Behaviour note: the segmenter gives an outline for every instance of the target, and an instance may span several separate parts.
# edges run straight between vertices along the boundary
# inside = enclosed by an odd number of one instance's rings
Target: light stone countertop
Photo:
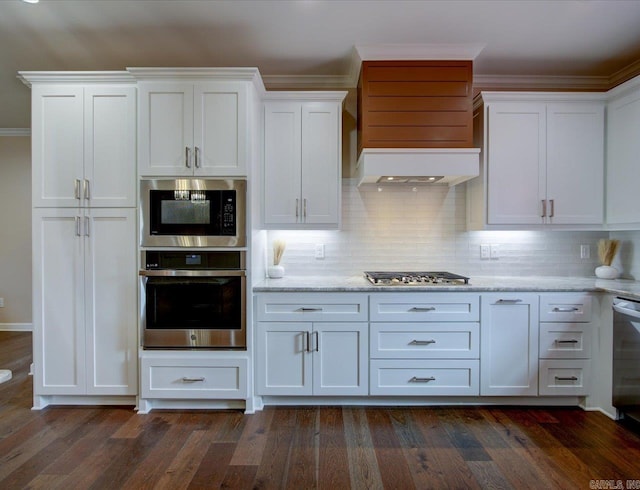
[[[363,276],[287,276],[277,279],[265,279],[253,287],[254,293],[269,292],[423,292],[429,291],[434,292],[452,291],[461,292],[507,292],[511,291],[550,292],[604,292],[618,294],[640,300],[640,281],[628,280],[606,280],[593,277],[517,276],[477,276],[471,278],[468,285],[403,285],[385,286],[373,285]]]

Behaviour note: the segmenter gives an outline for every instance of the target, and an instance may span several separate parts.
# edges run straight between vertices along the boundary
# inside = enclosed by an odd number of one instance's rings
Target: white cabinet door
[[[545,128],[545,103],[528,103],[503,102],[490,104],[488,111],[488,224],[542,224],[542,202],[545,198],[546,133]]]
[[[193,144],[194,170],[194,175],[229,176],[246,175],[247,168],[248,140],[248,92],[246,84],[231,82],[214,82],[203,84],[196,84],[194,91],[194,140]]]
[[[52,209],[42,208],[33,210],[32,243],[33,247],[33,327],[34,375],[34,394],[42,395],[71,394],[85,394],[85,342],[84,319],[84,275],[82,219],[76,209]]]
[[[313,395],[367,395],[369,387],[368,352],[368,323],[314,323],[312,336],[313,366]]]
[[[497,294],[483,294],[481,298],[481,334],[480,369],[481,373],[480,392],[482,396],[499,395],[534,396],[538,395],[538,296],[530,293],[511,293]]]
[[[302,132],[300,103],[292,102],[271,102],[265,105],[265,136],[264,207],[264,224],[268,226],[285,224],[292,225],[298,222],[300,215],[301,190],[300,185],[302,176],[301,157]]]
[[[302,216],[305,224],[339,225],[339,213],[341,169],[340,165],[341,157],[340,136],[339,132],[341,115],[339,110],[340,106],[335,103],[303,103],[302,110],[302,181],[301,185],[302,207]]]
[[[85,219],[85,286],[84,290],[85,306],[86,342],[87,393],[98,395],[135,395],[137,391],[137,292],[136,261],[136,228],[135,209],[95,209]]]
[[[83,205],[94,207],[135,207],[137,182],[136,165],[136,92],[134,87],[87,86],[85,90],[84,135],[84,177],[82,193]]]
[[[139,96],[138,142],[139,174],[146,176],[187,176],[193,174],[193,159],[192,150],[194,129],[193,124],[193,84],[182,83],[142,82],[138,86]]]
[[[606,223],[616,229],[638,229],[640,222],[640,174],[638,170],[640,166],[640,87],[638,79],[634,79],[635,88],[629,93],[615,99],[607,105],[607,161],[606,184]]]
[[[83,174],[83,87],[76,85],[34,85],[32,92],[32,197],[34,207],[76,207],[80,205],[79,201]]]
[[[256,373],[257,379],[257,393],[261,395],[309,395],[313,394],[312,379],[311,330],[313,325],[309,323],[281,322],[258,322],[257,363]]]
[[[556,103],[547,105],[547,162],[546,197],[548,204],[547,215],[550,224],[599,224],[603,223],[604,186],[604,105],[588,103]]]

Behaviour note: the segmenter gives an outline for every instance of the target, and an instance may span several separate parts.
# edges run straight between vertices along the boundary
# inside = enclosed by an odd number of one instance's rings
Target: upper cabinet
[[[140,81],[139,86],[139,110],[138,141],[139,173],[143,176],[243,176],[247,174],[248,146],[248,83],[240,81],[163,82],[157,81]]]
[[[606,196],[606,221],[611,229],[640,229],[640,174],[638,170],[640,166],[640,76],[636,78],[612,90],[609,94],[611,98],[607,106],[607,151]]]
[[[321,229],[338,228],[340,223],[341,181],[341,126],[341,108],[346,92],[328,92],[290,93],[281,92],[269,96],[264,105],[264,191],[263,222],[265,228],[288,229]]]
[[[482,147],[480,176],[467,183],[468,199],[467,217],[469,229],[534,228],[562,226],[575,226],[588,229],[599,229],[603,224],[604,166],[604,102],[602,94],[500,93],[483,93],[478,100],[474,117],[474,141]]]
[[[55,83],[34,83],[32,89],[32,183],[32,198],[34,207],[134,207],[136,203],[136,154],[135,150],[136,120],[136,90],[134,84],[92,84],[64,83],[63,77],[58,77]]]

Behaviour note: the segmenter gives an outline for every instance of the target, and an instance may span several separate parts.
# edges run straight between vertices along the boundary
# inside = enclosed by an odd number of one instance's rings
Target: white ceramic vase
[[[284,275],[284,267],[280,265],[272,265],[274,266],[269,266],[267,271],[269,278],[275,279],[276,278],[282,278]]]
[[[604,279],[615,279],[619,277],[620,272],[615,267],[604,265],[595,268],[595,274],[597,278]]]

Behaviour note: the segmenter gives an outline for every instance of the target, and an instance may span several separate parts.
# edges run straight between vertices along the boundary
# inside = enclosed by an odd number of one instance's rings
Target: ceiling
[[[17,0],[1,0],[0,5],[0,128],[25,128],[30,126],[29,89],[16,78],[17,71],[103,70],[122,70],[128,67],[181,67],[250,66],[259,68],[267,87],[350,87],[355,81],[354,47],[368,45],[422,45],[471,44],[484,46],[474,62],[474,78],[514,76],[564,78],[595,82],[601,86],[640,64],[640,0],[502,0],[492,1],[470,0],[290,0],[41,0],[36,6]]]

